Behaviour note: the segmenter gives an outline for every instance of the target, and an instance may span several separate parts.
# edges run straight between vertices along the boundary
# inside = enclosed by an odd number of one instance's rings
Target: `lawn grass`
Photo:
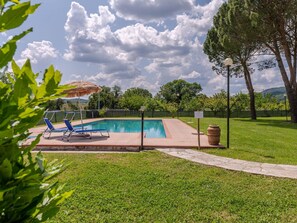
[[[169,156],[156,151],[148,151],[139,153],[111,154],[44,154],[49,159],[65,159],[72,162],[66,171],[59,176],[60,183],[67,183],[66,189],[75,189],[75,193],[62,207],[58,215],[48,222],[130,222],[270,222],[297,222],[297,181],[293,180],[253,175],[205,166]]]
[[[271,163],[293,164],[297,164],[297,124],[286,122],[284,117],[278,118],[271,118],[260,118],[256,121],[251,121],[250,119],[238,118],[234,118],[230,119],[230,149],[208,149],[202,150],[205,152],[217,155],[240,159],[247,160]],[[226,146],[226,119],[222,118],[205,118],[200,120],[202,132],[203,130],[207,134],[207,128],[209,124],[218,124],[221,128],[221,143]],[[197,119],[191,118],[180,118],[181,120],[197,129]]]

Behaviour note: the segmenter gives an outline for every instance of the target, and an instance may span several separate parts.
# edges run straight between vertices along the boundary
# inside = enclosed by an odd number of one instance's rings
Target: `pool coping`
[[[53,133],[51,139],[44,139],[43,136],[38,144],[37,143],[36,149],[41,150],[49,150],[70,151],[68,150],[78,151],[139,151],[141,142],[141,133],[116,133],[110,132],[110,138],[99,137],[96,135],[91,139],[79,139],[76,137],[71,138],[70,142],[60,140],[62,139],[61,133]],[[144,138],[144,149],[165,148],[198,148],[197,137],[197,130],[178,119],[158,118],[145,118],[151,120],[162,120],[164,128],[166,134],[166,138]],[[200,135],[201,139],[201,148],[222,148],[222,145],[214,146],[208,144],[208,140],[206,135]],[[43,132],[46,127],[43,125],[29,130],[33,133],[33,136]],[[109,119],[124,119],[122,118],[99,118],[95,119],[90,119],[84,120],[84,124],[100,120]],[[55,128],[59,128],[64,127],[64,123],[54,123]],[[28,145],[34,139],[30,139],[24,143],[24,146]],[[72,122],[73,125],[80,124],[80,119]],[[131,119],[135,120],[135,118],[123,118],[127,120]]]

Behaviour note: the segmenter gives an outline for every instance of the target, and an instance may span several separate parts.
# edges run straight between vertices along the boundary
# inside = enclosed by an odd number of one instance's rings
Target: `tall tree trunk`
[[[283,62],[282,59],[279,48],[276,42],[274,44],[276,60],[277,60],[278,66],[280,70],[282,78],[284,82],[288,99],[290,107],[291,113],[291,120],[293,123],[297,123],[297,83],[291,83],[289,79],[288,78],[286,70]]]
[[[252,120],[256,120],[257,118],[255,103],[255,97],[254,90],[251,78],[250,72],[246,63],[244,62],[242,62],[242,65],[244,69],[244,76],[247,88],[249,93],[250,101],[250,115]]]
[[[254,120],[258,119],[257,118],[255,103],[255,96],[253,88],[252,90],[249,90],[250,104],[251,119]]]
[[[290,107],[291,115],[291,120],[293,123],[297,123],[297,94],[296,90],[290,88],[289,90],[287,89],[286,88],[289,103]]]

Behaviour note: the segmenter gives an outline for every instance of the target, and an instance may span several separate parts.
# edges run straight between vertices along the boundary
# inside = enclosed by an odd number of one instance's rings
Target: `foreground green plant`
[[[43,115],[44,109],[43,105],[48,101],[61,96],[66,87],[60,87],[61,73],[50,66],[44,73],[42,83],[38,84],[36,80],[39,74],[33,73],[29,59],[21,68],[13,60],[11,64],[12,69],[12,73],[6,73],[8,63],[12,60],[14,54],[16,49],[16,42],[33,30],[29,29],[21,34],[14,37],[6,43],[0,49],[0,68],[6,67],[2,73],[0,83],[0,194],[0,222],[41,222],[48,219],[58,212],[60,203],[70,196],[73,191],[61,193],[63,186],[59,186],[57,182],[50,180],[64,169],[63,164],[59,163],[55,160],[48,163],[39,152],[33,159],[31,151],[39,141],[41,134],[25,148],[22,147],[23,142],[29,138],[30,134],[28,130],[33,127],[39,122]],[[21,3],[18,0],[0,1],[0,33],[11,29],[16,28],[22,24],[30,14],[34,12],[38,5],[31,6],[30,2]]]
[[[29,60],[21,69],[13,60],[12,65],[14,75],[8,75],[8,83],[0,82],[0,117],[1,121],[0,128],[0,209],[1,213],[0,218],[0,222],[22,222],[26,220],[35,221],[43,221],[53,216],[58,210],[58,205],[66,198],[70,196],[72,192],[61,193],[62,188],[56,182],[52,183],[48,183],[49,179],[56,175],[64,169],[62,164],[56,161],[48,163],[40,153],[34,158],[32,158],[31,151],[39,141],[41,134],[26,148],[21,148],[22,142],[30,136],[29,129],[35,126],[43,116],[44,110],[41,106],[47,101],[60,95],[65,88],[58,87],[62,75],[51,66],[45,71],[43,82],[38,86],[36,80],[37,76],[32,72]]]

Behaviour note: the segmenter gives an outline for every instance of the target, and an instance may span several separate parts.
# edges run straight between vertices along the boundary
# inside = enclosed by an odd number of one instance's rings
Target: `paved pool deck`
[[[52,133],[51,139],[46,139],[42,137],[37,146],[37,149],[50,150],[96,150],[115,151],[113,150],[122,151],[138,151],[141,143],[141,133],[116,133],[110,132],[110,137],[103,137],[98,133],[94,133],[91,139],[82,137],[77,137],[75,136],[71,137],[70,141],[62,140],[62,133]],[[162,119],[166,134],[166,138],[144,138],[143,144],[145,149],[164,148],[198,148],[198,139],[197,130],[177,119]],[[211,148],[224,147],[221,145],[215,146],[209,145],[207,136],[204,134],[200,134],[200,148]],[[39,126],[30,130],[33,136],[43,132],[47,126]],[[55,128],[63,128],[65,127],[64,123],[54,123]],[[97,121],[102,119],[88,119],[83,121],[86,123]],[[80,120],[71,122],[74,126],[80,124]],[[154,118],[153,120],[159,120],[162,118]]]

